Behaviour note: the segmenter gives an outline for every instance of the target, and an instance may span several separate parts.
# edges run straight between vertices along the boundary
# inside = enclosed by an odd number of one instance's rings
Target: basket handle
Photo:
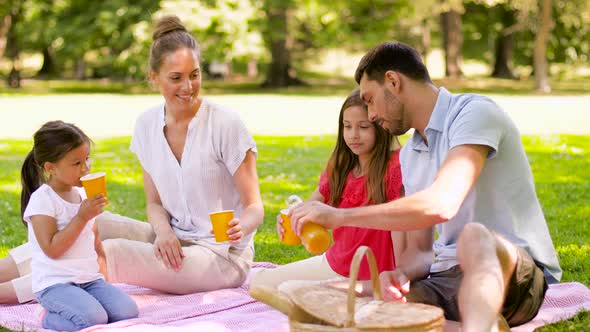
[[[380,287],[379,275],[375,258],[371,249],[366,246],[360,246],[356,251],[350,267],[349,284],[347,294],[347,320],[344,325],[346,327],[353,327],[355,324],[354,318],[356,297],[355,291],[360,265],[362,258],[366,255],[368,260],[373,288],[373,296],[375,300],[383,300]]]

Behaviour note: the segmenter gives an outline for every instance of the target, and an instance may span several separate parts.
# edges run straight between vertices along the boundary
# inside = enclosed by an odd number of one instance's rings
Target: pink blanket
[[[214,331],[288,331],[288,321],[286,316],[251,298],[247,292],[247,282],[242,287],[211,292],[177,296],[159,293],[145,288],[127,285],[117,285],[133,297],[141,310],[138,318],[106,325],[95,326],[84,331],[119,329],[123,328],[128,331],[171,330],[185,329],[189,331],[195,330]],[[538,327],[571,317],[581,310],[590,310],[590,289],[579,283],[564,283],[550,286],[544,304],[536,318],[531,322],[513,329],[517,332],[532,331]],[[33,303],[24,305],[6,306],[0,305],[0,325],[13,330],[41,330],[38,317],[34,312],[38,305]],[[274,265],[266,263],[255,263],[254,268],[274,267]]]

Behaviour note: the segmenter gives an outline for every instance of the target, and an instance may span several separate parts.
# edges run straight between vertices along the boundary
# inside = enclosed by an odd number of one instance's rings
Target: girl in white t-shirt
[[[138,317],[138,308],[134,301],[127,295],[115,287],[105,282],[99,271],[93,228],[95,217],[101,213],[107,201],[101,194],[87,199],[81,185],[80,178],[89,172],[90,139],[76,126],[60,121],[52,121],[43,125],[34,135],[34,146],[25,159],[21,173],[23,188],[20,200],[24,209],[23,218],[28,224],[28,237],[32,260],[32,289],[37,299],[46,312],[42,320],[43,328],[56,330],[69,331],[79,330],[94,325],[108,323]]]

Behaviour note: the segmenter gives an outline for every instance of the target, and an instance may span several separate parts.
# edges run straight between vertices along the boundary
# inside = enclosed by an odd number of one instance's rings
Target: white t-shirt
[[[435,262],[431,267],[431,272],[440,272],[458,264],[456,256],[456,244],[460,233],[467,223],[477,222],[502,235],[514,244],[527,250],[534,260],[543,264],[551,275],[559,281],[562,273],[547,225],[537,196],[532,172],[517,127],[507,114],[490,99],[476,94],[453,94],[441,87],[436,104],[426,129],[427,145],[417,132],[407,141],[400,154],[403,182],[406,195],[410,195],[426,188],[432,184],[450,149],[460,145],[472,144],[485,145],[490,148],[487,161],[476,183],[468,194],[458,212],[451,220],[437,225],[439,235],[434,244]]]
[[[99,279],[104,277],[99,273],[99,267],[97,261],[97,256],[94,246],[94,234],[92,230],[94,219],[88,222],[72,246],[60,257],[56,259],[48,258],[40,247],[35,235],[31,220],[31,216],[42,215],[51,217],[56,220],[58,230],[64,229],[78,212],[80,205],[68,202],[61,198],[48,184],[44,184],[31,195],[24,213],[24,220],[29,223],[28,230],[28,239],[31,253],[32,289],[35,293],[55,284],[71,282],[78,283],[85,283]],[[79,192],[81,199],[86,199],[84,189],[75,187]]]
[[[200,108],[189,124],[181,162],[177,161],[164,135],[165,119],[164,104],[146,110],[137,120],[130,148],[137,156],[142,166],[151,177],[158,192],[164,208],[171,216],[171,226],[179,238],[185,240],[204,240],[209,243],[216,244],[213,235],[209,233],[212,228],[209,213],[224,210],[234,210],[234,216],[239,217],[242,209],[240,198],[232,177],[243,161],[248,150],[257,153],[255,142],[237,113],[233,111],[210,103],[203,98]],[[237,248],[252,246],[254,233],[244,236]]]

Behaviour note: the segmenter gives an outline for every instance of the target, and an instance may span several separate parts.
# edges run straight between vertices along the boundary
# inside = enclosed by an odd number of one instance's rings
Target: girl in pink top
[[[318,187],[307,200],[324,202],[333,206],[350,208],[370,204],[379,204],[398,198],[402,192],[401,171],[399,161],[399,150],[392,151],[400,146],[397,137],[393,136],[376,124],[369,121],[366,107],[360,97],[359,90],[355,90],[345,101],[340,111],[337,143],[324,171],[321,175]],[[362,245],[369,246],[375,254],[379,272],[390,270],[395,268],[394,250],[390,231],[378,230],[353,227],[342,227],[333,231],[334,244],[324,255],[316,256],[300,261],[281,266],[274,269],[262,270],[253,277],[251,287],[263,286],[268,287],[277,287],[282,282],[288,280],[324,280],[348,276],[351,260],[357,248]],[[365,280],[370,278],[368,264],[364,261],[359,272],[359,279]],[[279,215],[277,221],[277,231],[281,239],[284,232]]]

